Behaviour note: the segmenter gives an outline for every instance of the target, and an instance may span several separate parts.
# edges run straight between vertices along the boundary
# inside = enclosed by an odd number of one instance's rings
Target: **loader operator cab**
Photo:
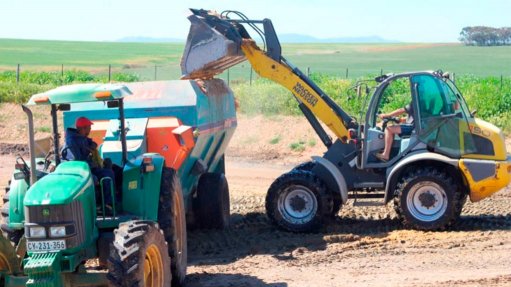
[[[365,141],[362,149],[365,167],[384,167],[391,166],[408,153],[425,149],[446,155],[452,158],[460,158],[461,154],[474,152],[474,144],[471,137],[460,140],[459,136],[460,132],[468,131],[467,119],[472,117],[465,102],[460,93],[447,75],[439,71],[434,72],[418,72],[395,75],[386,75],[379,78],[380,84],[376,89],[369,105],[366,121]],[[392,146],[389,162],[380,162],[375,155],[385,147],[384,138],[385,129],[392,124],[398,124],[405,119],[393,118],[382,120],[377,116],[405,106],[410,103],[413,107],[414,129],[410,135],[395,136]]]
[[[122,164],[126,163],[126,157],[127,153],[125,131],[124,122],[123,97],[131,94],[129,89],[123,85],[107,84],[81,84],[58,88],[44,93],[32,96],[28,103],[22,107],[28,117],[29,125],[29,137],[30,163],[26,163],[23,159],[19,159],[17,168],[23,172],[22,176],[32,184],[37,180],[50,173],[54,172],[58,172],[58,167],[62,162],[78,160],[71,154],[72,147],[65,144],[61,147],[63,142],[59,130],[58,116],[57,111],[70,111],[72,103],[101,102],[109,108],[118,110],[119,124],[119,139],[122,149]],[[29,106],[40,106],[49,105],[51,109],[52,127],[52,137],[53,147],[49,150],[44,158],[36,158],[34,151],[35,146],[33,116]],[[96,202],[101,213],[105,214],[105,206],[115,205],[116,197],[116,191],[119,187],[107,176],[103,177],[99,176],[93,172],[92,176],[97,193]],[[91,160],[98,164],[102,165],[102,159],[100,162],[99,154],[93,152]],[[111,168],[111,166],[103,166],[106,168]],[[66,129],[66,134],[70,131]],[[108,159],[104,161],[109,163]],[[122,177],[122,168],[120,173]],[[89,163],[90,170],[92,168]]]

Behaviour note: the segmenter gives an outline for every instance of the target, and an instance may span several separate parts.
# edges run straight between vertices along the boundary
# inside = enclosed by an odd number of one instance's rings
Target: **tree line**
[[[460,33],[460,38],[458,39],[466,45],[487,46],[492,46],[511,45],[511,27],[496,28],[484,26],[472,26],[470,27],[464,27]]]

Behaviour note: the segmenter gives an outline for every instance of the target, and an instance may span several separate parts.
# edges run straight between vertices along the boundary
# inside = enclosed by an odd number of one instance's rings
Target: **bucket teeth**
[[[191,24],[185,48],[181,61],[182,79],[209,79],[246,59],[240,47],[241,38],[232,40],[228,38],[213,27],[202,17],[195,15],[190,15],[188,18]],[[227,22],[217,22],[226,25],[231,25]],[[228,32],[232,34],[233,26]]]

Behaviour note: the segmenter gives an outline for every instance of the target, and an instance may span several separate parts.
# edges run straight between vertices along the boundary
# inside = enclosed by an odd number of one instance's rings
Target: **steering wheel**
[[[55,164],[55,154],[53,149],[50,149],[46,155],[44,159],[44,166],[43,171],[46,172],[52,172],[55,167],[54,162]],[[50,171],[50,166],[54,166],[52,168]],[[52,164],[53,162],[53,165]]]
[[[400,122],[400,121],[399,117],[388,117],[383,119],[382,127],[382,131],[386,131],[385,130],[389,122],[393,122],[397,124],[401,123]]]

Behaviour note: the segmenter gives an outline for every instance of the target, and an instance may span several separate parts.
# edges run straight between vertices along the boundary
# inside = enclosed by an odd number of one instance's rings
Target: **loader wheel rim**
[[[448,204],[447,196],[445,190],[437,183],[430,181],[423,181],[411,187],[407,197],[407,203],[408,209],[413,217],[421,221],[428,222],[437,220],[445,214]]]
[[[159,287],[163,286],[164,276],[163,263],[162,256],[157,246],[153,244],[151,244],[146,251],[144,263],[144,286],[151,287]]]
[[[318,204],[315,196],[313,192],[308,188],[304,186],[298,185],[293,185],[285,189],[281,197],[279,197],[278,204],[279,211],[286,220],[294,224],[301,224],[306,223],[312,220],[316,213],[318,208]]]

